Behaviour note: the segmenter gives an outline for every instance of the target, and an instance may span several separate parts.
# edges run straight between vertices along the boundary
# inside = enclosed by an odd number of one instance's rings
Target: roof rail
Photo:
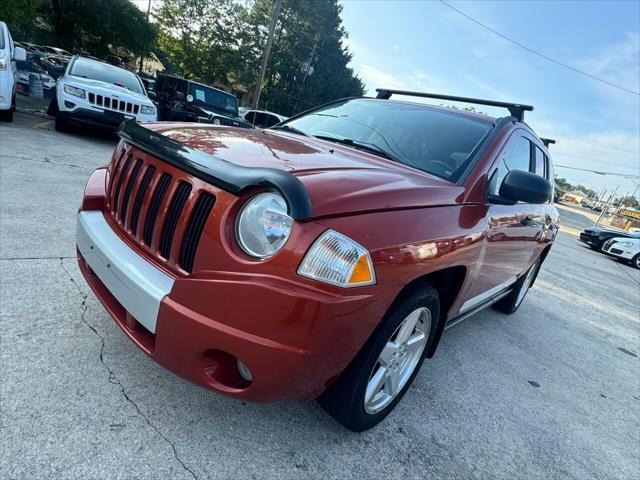
[[[550,144],[556,144],[556,140],[547,138],[539,138],[548,149]]]
[[[533,111],[534,107],[529,105],[511,103],[465,97],[454,96],[429,93],[406,91],[390,89],[375,89],[378,93],[376,98],[381,99],[389,99],[393,94],[437,99],[476,104],[507,108],[512,116],[522,122],[524,118],[524,111]]]

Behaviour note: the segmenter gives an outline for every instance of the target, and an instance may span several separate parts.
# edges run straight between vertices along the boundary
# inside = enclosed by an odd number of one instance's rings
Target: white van
[[[20,47],[15,47],[7,26],[3,21],[0,21],[0,120],[12,122],[13,118],[13,113],[15,110],[15,102],[17,77],[16,68],[16,61],[26,61],[26,51]]]

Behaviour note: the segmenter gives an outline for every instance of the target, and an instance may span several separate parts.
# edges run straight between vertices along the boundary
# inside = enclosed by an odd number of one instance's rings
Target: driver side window
[[[498,195],[500,186],[507,173],[512,170],[522,170],[527,172],[531,170],[531,142],[523,136],[518,136],[510,140],[510,141],[498,162],[497,167],[494,171],[489,184],[488,189],[488,194]]]

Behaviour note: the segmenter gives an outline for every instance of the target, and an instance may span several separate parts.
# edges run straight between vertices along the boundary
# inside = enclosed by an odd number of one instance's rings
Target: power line
[[[601,175],[606,175],[617,176],[632,179],[640,178],[640,175],[630,174],[626,174],[615,172],[609,172],[597,170],[581,168],[562,165],[554,165],[555,168],[562,168],[589,172]]]
[[[640,93],[608,81],[591,74],[578,69],[548,56],[512,39],[484,24],[454,7],[444,0],[438,0],[443,4],[452,10],[496,35],[505,40],[531,53],[574,72],[590,78],[610,86],[632,94],[640,96]]]

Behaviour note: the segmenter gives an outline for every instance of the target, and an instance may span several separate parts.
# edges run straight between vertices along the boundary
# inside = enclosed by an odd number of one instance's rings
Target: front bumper
[[[191,382],[227,395],[255,401],[270,401],[284,399],[309,400],[317,397],[347,366],[378,324],[396,292],[371,292],[365,287],[337,292],[309,285],[305,280],[252,272],[210,270],[181,277],[161,270],[137,251],[135,246],[115,232],[103,215],[105,170],[97,170],[88,182],[82,207],[78,216],[77,239],[79,267],[88,284],[117,324],[132,341],[158,363]],[[248,381],[241,376],[237,364],[238,359],[251,370],[252,380]]]
[[[104,111],[98,111],[90,109],[80,108],[75,108],[74,110],[68,111],[60,110],[57,114],[62,120],[75,125],[89,125],[98,128],[110,130],[115,130],[125,120],[136,117],[106,110]],[[143,119],[140,121],[147,121]]]
[[[626,260],[630,260],[634,257],[637,252],[626,247],[621,246],[620,242],[608,241],[603,244],[602,251],[605,253],[614,257]]]
[[[579,236],[579,241],[591,246],[598,246],[602,243],[601,242],[596,234],[594,237],[593,235],[589,235],[582,232]]]

